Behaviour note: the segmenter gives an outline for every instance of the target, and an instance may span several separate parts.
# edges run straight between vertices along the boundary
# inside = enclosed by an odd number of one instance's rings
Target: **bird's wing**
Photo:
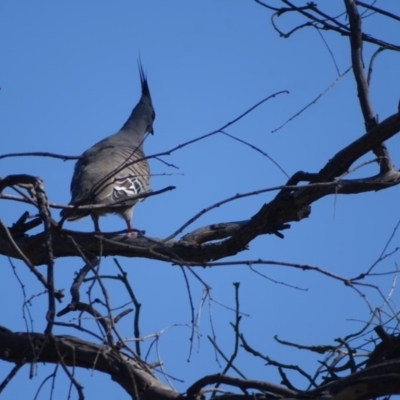
[[[71,185],[72,198],[71,203],[102,204],[106,207],[117,202],[125,202],[137,195],[146,192],[149,186],[150,176],[149,165],[141,149],[124,147],[108,146],[101,146],[96,149],[89,149],[77,163]],[[128,205],[134,205],[139,199],[133,199]]]

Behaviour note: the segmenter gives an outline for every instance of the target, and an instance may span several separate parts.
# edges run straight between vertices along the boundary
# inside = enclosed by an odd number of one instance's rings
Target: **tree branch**
[[[133,397],[135,396],[134,386],[131,379],[133,376],[141,400],[165,400],[178,398],[179,394],[161,383],[153,376],[144,370],[140,364],[126,354],[121,354],[119,350],[105,345],[99,345],[81,340],[72,336],[52,336],[52,340],[45,340],[45,335],[38,333],[16,333],[5,330],[0,330],[0,359],[8,362],[17,363],[26,358],[26,362],[32,361],[59,364],[59,354],[66,366],[88,368],[108,374],[113,380],[119,384]],[[32,348],[41,348],[40,354],[34,354]]]
[[[351,56],[354,76],[357,86],[357,91],[362,113],[364,118],[365,126],[367,131],[375,127],[377,123],[370,99],[368,82],[364,72],[364,65],[362,55],[362,39],[361,18],[359,14],[354,0],[344,0],[345,3],[350,25],[350,40]],[[393,168],[388,151],[382,142],[373,149],[373,152],[377,155],[379,164],[382,172],[386,172]]]

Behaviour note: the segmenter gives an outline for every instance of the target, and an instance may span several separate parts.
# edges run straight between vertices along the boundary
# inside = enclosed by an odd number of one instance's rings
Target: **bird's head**
[[[144,135],[145,133],[149,133],[154,134],[153,125],[155,118],[155,111],[153,106],[149,88],[146,76],[143,69],[142,65],[139,58],[138,65],[142,91],[140,99],[136,106],[134,108],[130,116],[121,129],[121,131],[133,131],[140,135]]]

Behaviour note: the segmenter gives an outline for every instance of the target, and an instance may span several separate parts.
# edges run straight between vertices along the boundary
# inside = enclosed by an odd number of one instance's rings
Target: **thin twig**
[[[80,156],[69,156],[46,152],[26,152],[24,153],[12,153],[1,155],[0,154],[0,159],[3,159],[11,157],[26,157],[30,156],[47,157],[59,159],[62,159],[63,161],[72,160],[76,160],[80,159]]]
[[[316,97],[309,103],[282,124],[270,132],[275,133],[300,115],[319,100],[321,98],[340,81],[351,69],[351,67],[349,67],[344,73],[340,75],[325,89]]]
[[[281,172],[288,178],[289,178],[289,176],[285,171],[273,158],[263,151],[257,147],[241,139],[222,130],[221,131],[223,134],[250,147],[256,151],[260,153],[267,158],[275,165],[276,165]]]

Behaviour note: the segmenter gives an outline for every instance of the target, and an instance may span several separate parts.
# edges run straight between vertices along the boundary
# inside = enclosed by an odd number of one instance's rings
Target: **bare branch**
[[[346,25],[342,24],[335,18],[327,15],[319,11],[315,3],[311,3],[308,5],[312,7],[298,7],[294,5],[294,4],[287,0],[282,0],[283,3],[289,6],[288,8],[281,8],[279,12],[282,14],[289,11],[296,11],[308,19],[309,21],[306,25],[310,26],[314,23],[320,24],[320,29],[327,30],[331,30],[336,32],[344,36],[350,36],[350,31]],[[400,51],[400,46],[395,44],[384,41],[367,34],[362,33],[361,37],[363,41],[385,47],[395,51]],[[306,10],[310,9],[324,17],[322,19],[315,16]]]
[[[25,153],[12,153],[1,155],[0,154],[0,159],[3,159],[13,157],[27,157],[31,156],[46,157],[61,159],[64,161],[72,160],[76,160],[80,159],[80,156],[69,156],[52,153],[46,152],[27,152]]]
[[[356,83],[357,83],[357,90],[361,108],[364,118],[365,126],[367,131],[375,127],[377,123],[375,117],[369,95],[369,90],[367,80],[364,73],[364,65],[362,57],[362,38],[361,19],[356,6],[354,0],[344,0],[345,2],[350,24],[350,31],[351,55],[353,71]]]
[[[322,92],[309,103],[282,124],[276,128],[272,130],[272,133],[275,133],[300,115],[319,100],[321,98],[332,88],[351,70],[350,66],[344,73],[340,75],[335,79],[330,86],[329,86]]]
[[[356,4],[385,16],[393,19],[397,21],[400,21],[400,17],[394,14],[382,9],[366,3],[362,1],[358,0],[356,0]]]
[[[246,380],[235,378],[220,374],[216,374],[203,377],[188,388],[187,392],[187,397],[193,398],[200,393],[202,388],[208,385],[215,384],[224,384],[232,386],[237,387],[243,390],[250,389],[256,389],[262,391],[283,395],[288,397],[291,396],[295,397],[297,393],[284,387],[272,384],[265,382],[246,379]]]
[[[373,65],[377,57],[382,51],[387,50],[386,48],[380,47],[374,52],[374,53],[371,58],[368,69],[368,73],[367,80],[368,87],[370,86],[372,75],[373,69]]]
[[[61,355],[64,365],[69,366],[94,369],[110,375],[112,379],[122,386],[131,396],[136,396],[132,387],[131,375],[133,376],[142,400],[165,400],[178,398],[179,394],[160,383],[157,379],[143,369],[140,364],[125,354],[122,358],[118,350],[102,345],[98,345],[84,341],[72,336],[53,336],[51,341],[45,341],[45,335],[38,333],[15,333],[0,330],[0,359],[10,362],[17,362],[24,358],[28,361],[35,359],[39,362],[54,363],[59,363]],[[39,355],[32,354],[32,341],[43,349]]]

